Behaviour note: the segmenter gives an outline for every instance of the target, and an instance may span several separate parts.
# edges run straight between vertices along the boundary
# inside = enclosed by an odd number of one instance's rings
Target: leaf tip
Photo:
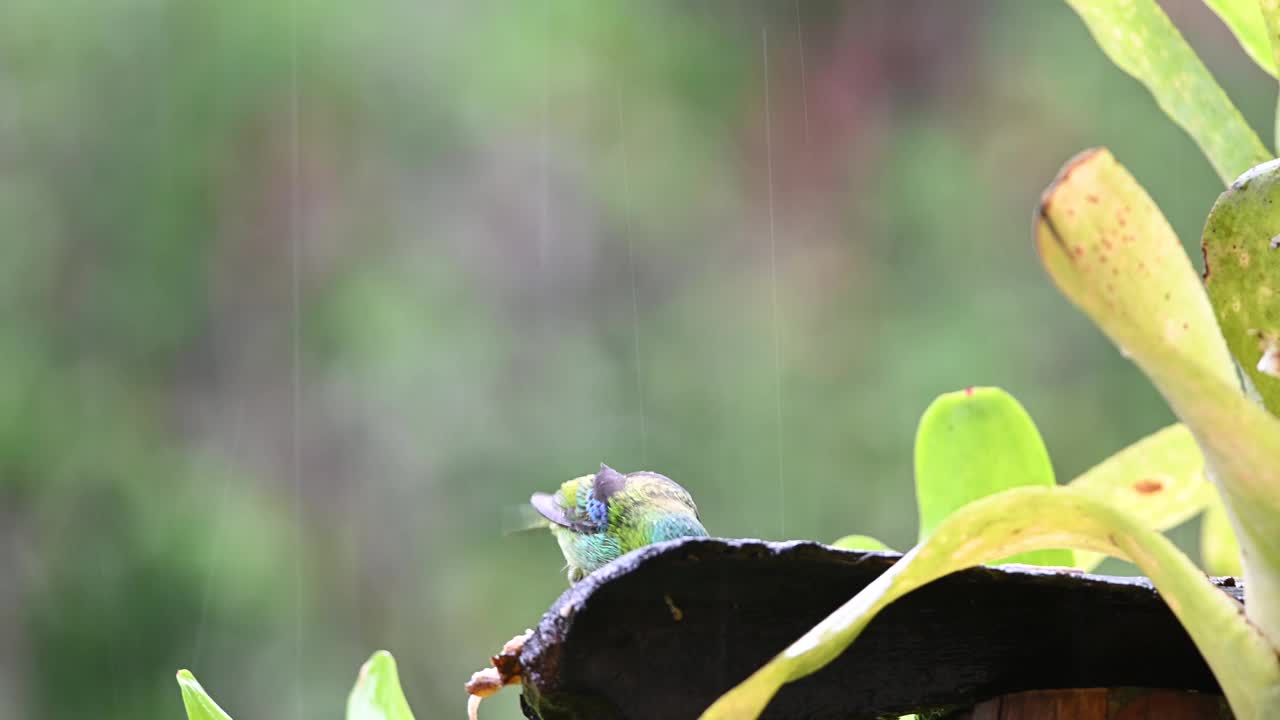
[[[1042,193],[1038,211],[1040,217],[1047,217],[1052,200],[1059,187],[1069,181],[1070,177],[1077,169],[1090,163],[1096,158],[1105,159],[1111,158],[1111,154],[1106,147],[1093,147],[1081,151],[1067,161],[1060,169],[1054,179]]]
[[[391,654],[385,650],[379,650],[372,654],[360,667],[357,678],[356,686],[359,687],[366,682],[370,674],[376,671],[382,671],[386,669],[395,670],[395,661]]]

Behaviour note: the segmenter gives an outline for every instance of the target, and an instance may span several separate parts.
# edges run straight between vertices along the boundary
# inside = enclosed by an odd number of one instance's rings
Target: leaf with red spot
[[[1054,473],[1046,447],[1034,422],[1020,403],[1005,391],[991,387],[971,388],[941,395],[924,412],[917,429],[914,463],[920,541],[924,541],[945,518],[971,502],[1014,487],[1055,485]],[[1075,562],[1071,550],[1051,549],[1002,560],[1006,562],[1052,566],[1070,566]]]
[[[1142,369],[1194,435],[1204,454],[1209,474],[1221,493],[1242,552],[1249,619],[1280,648],[1280,462],[1280,421],[1243,394],[1233,362],[1204,289],[1181,244],[1155,204],[1129,173],[1105,150],[1091,150],[1070,161],[1044,195],[1036,220],[1036,243],[1045,268],[1063,293]],[[1103,255],[1121,272],[1117,278],[1099,262]],[[1126,231],[1133,234],[1132,241],[1113,242]],[[1086,248],[1082,258],[1071,249]],[[1096,204],[1086,200],[1091,195],[1101,198]],[[1113,250],[1106,249],[1106,239],[1112,239]]]
[[[1123,510],[1150,528],[1164,531],[1183,523],[1202,511],[1215,499],[1213,487],[1205,480],[1203,456],[1191,433],[1181,423],[1163,429],[1133,444],[1108,458],[1072,481],[1069,486]],[[1093,568],[1104,558],[1101,554],[1076,551],[1076,566],[1087,571]]]

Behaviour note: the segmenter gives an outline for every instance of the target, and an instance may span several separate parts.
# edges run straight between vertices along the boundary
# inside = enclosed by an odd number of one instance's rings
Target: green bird
[[[568,564],[568,579],[572,585],[588,574],[631,550],[654,543],[684,537],[706,537],[707,533],[700,521],[693,499],[685,489],[670,479],[657,473],[644,471],[623,475],[602,463],[600,472],[566,481],[554,494],[536,493],[530,498],[533,508],[546,520]]]

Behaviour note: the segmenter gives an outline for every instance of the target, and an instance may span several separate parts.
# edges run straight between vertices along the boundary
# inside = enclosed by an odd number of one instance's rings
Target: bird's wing
[[[645,478],[649,481],[640,485],[641,491],[655,501],[667,501],[681,505],[698,517],[698,510],[691,495],[685,488],[669,478],[661,474],[649,471],[637,471],[627,475],[627,479],[638,478]]]

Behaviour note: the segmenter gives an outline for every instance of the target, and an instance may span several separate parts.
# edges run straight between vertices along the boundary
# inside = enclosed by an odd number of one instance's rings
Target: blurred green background
[[[1111,67],[1066,5],[1048,0],[808,2],[371,2],[220,0],[4,0],[0,15],[0,718],[181,718],[175,670],[188,666],[236,718],[337,718],[360,663],[377,647],[392,650],[419,718],[463,716],[463,682],[502,642],[535,621],[567,584],[551,537],[505,534],[513,505],[605,461],[622,470],[659,469],[690,488],[713,535],[829,540],[856,530],[905,548],[916,535],[910,452],[917,417],[938,392],[995,383],[1014,393],[1038,420],[1063,481],[1172,418],[1146,380],[1048,284],[1033,255],[1029,221],[1040,191],[1072,153],[1104,143],[1148,186],[1197,258],[1201,222],[1221,187],[1199,152],[1134,81]],[[1198,0],[1164,4],[1260,133],[1268,137],[1275,89]],[[485,702],[483,718],[516,718],[515,691]]]

